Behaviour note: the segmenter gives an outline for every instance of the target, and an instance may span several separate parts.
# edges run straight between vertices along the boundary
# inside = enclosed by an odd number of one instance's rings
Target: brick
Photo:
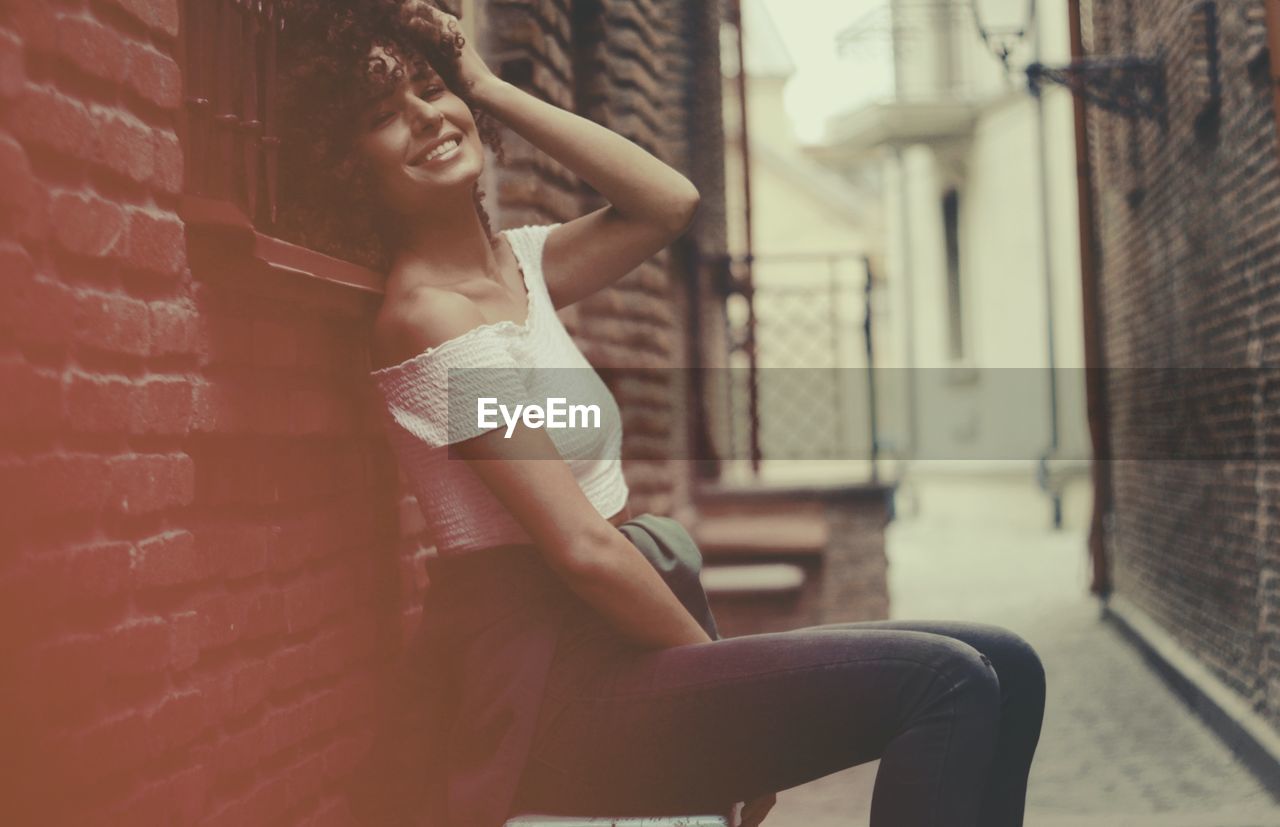
[[[127,85],[138,95],[157,106],[167,109],[177,109],[181,101],[181,77],[179,67],[173,58],[141,44],[134,44],[129,53],[127,76]]]
[[[96,151],[97,120],[84,105],[59,93],[47,86],[28,86],[18,97],[6,122],[15,136],[24,144],[45,147],[57,153],[79,159],[92,160]]]
[[[186,745],[201,735],[210,722],[207,712],[208,705],[202,691],[196,688],[168,694],[147,717],[152,742],[151,751],[153,755],[160,756]]]
[[[85,292],[78,296],[74,317],[74,328],[76,340],[80,343],[99,350],[137,356],[147,355],[149,348],[149,309],[146,302],[125,295]]]
[[[283,589],[284,612],[289,633],[293,633],[316,626],[325,618],[348,607],[351,602],[350,584],[344,568],[335,568]]]
[[[135,182],[146,182],[153,176],[155,161],[155,143],[151,129],[144,124],[130,119],[113,117],[100,119],[98,130],[98,158],[102,164],[114,172]]]
[[[48,198],[44,188],[34,175],[24,148],[9,136],[0,136],[0,179],[6,183],[0,190],[0,215],[6,224],[19,230],[21,236],[38,239],[46,235]]]
[[[99,640],[96,636],[80,635],[73,637],[65,637],[48,643],[18,651],[14,657],[16,686],[18,696],[25,699],[36,711],[49,716],[82,706],[85,702],[100,693],[106,677],[97,666],[95,654]]]
[[[275,824],[282,823],[285,814],[293,803],[289,798],[287,779],[281,776],[268,776],[240,798],[230,803],[222,809],[210,815],[203,823],[207,827],[238,827],[249,824]]]
[[[199,822],[207,805],[208,788],[210,784],[208,769],[203,763],[174,772],[157,781],[151,781],[117,807],[107,812],[107,821],[111,823],[154,824],[194,824]]]
[[[310,675],[313,679],[332,677],[342,672],[378,646],[378,633],[372,619],[344,618],[342,623],[334,625],[316,639],[310,647],[309,653]]]
[[[131,573],[133,548],[130,542],[116,540],[106,540],[75,547],[66,556],[65,573],[58,579],[66,602],[92,601],[115,597],[127,590],[131,580]]]
[[[90,515],[100,510],[106,499],[107,488],[102,481],[108,467],[106,458],[90,455],[46,455],[24,462],[10,462],[0,465],[0,493],[12,517],[19,522],[77,515]]]
[[[95,196],[62,192],[54,195],[51,204],[51,218],[54,236],[59,245],[69,252],[88,257],[99,257],[117,255],[123,252],[126,241],[126,217],[123,209],[116,204]]]
[[[210,760],[212,769],[219,781],[250,773],[274,752],[270,731],[264,724],[256,723],[224,737],[213,747]]]
[[[64,774],[68,784],[77,785],[128,772],[145,762],[150,756],[150,742],[146,718],[141,711],[131,710],[82,732],[73,733],[58,739],[52,744],[56,762]]]
[[[99,377],[82,374],[73,374],[67,381],[67,402],[70,425],[74,430],[99,433],[124,432],[129,428],[132,411],[133,384],[128,380],[121,378]]]
[[[249,432],[253,427],[251,396],[225,382],[196,381],[193,385],[193,406],[192,431],[200,433],[232,434]],[[220,497],[223,490],[220,486],[214,486],[201,495],[202,499],[208,496]]]
[[[323,756],[319,754],[313,754],[303,758],[283,770],[288,782],[290,800],[296,802],[309,800],[319,795],[322,791],[324,782],[323,771]]]
[[[6,8],[7,20],[27,48],[33,51],[51,53],[57,49],[57,21],[56,9],[52,3],[41,3],[23,2],[8,4]]]
[[[124,78],[129,59],[126,41],[115,31],[90,18],[60,14],[56,23],[56,48],[59,56],[82,71],[107,81],[118,82]]]
[[[21,93],[26,83],[24,52],[22,41],[12,32],[0,30],[0,99],[13,99]]]
[[[151,356],[188,355],[197,352],[197,332],[196,327],[198,323],[195,312],[188,304],[157,301],[149,304],[150,318],[149,331],[150,335],[149,352]]]
[[[158,192],[174,195],[182,192],[184,171],[184,158],[180,142],[174,133],[157,129],[154,133],[154,148],[153,171],[151,183]]]
[[[287,631],[284,608],[284,598],[277,590],[270,590],[239,595],[233,600],[240,619],[239,630],[240,637],[245,640],[258,640],[265,637],[277,635]]]
[[[179,586],[199,583],[208,576],[207,566],[201,562],[193,533],[185,530],[175,530],[137,542],[138,552],[134,568],[135,583],[142,588]]]
[[[200,555],[220,576],[230,579],[239,579],[257,574],[266,570],[274,533],[270,526],[224,522],[220,524],[198,529],[196,535]]]
[[[53,345],[65,343],[71,339],[77,302],[76,294],[66,286],[36,275],[34,265],[24,249],[15,245],[0,245],[0,285],[7,299],[0,303],[0,327],[21,344]]]
[[[64,416],[61,377],[53,370],[39,368],[22,361],[14,360],[0,361],[0,383],[6,403],[0,407],[0,429],[11,429],[25,431],[43,431],[59,428],[63,423]]]
[[[109,0],[110,4],[120,9],[148,27],[171,38],[176,37],[178,30],[178,17],[177,0]]]
[[[265,701],[272,690],[272,674],[276,666],[274,661],[260,660],[241,665],[231,672],[231,693],[229,703],[224,712],[228,716],[235,718],[245,715]]]
[[[228,645],[237,639],[236,620],[233,616],[231,602],[228,596],[219,594],[205,599],[196,607],[200,620],[200,640],[199,645],[201,649],[219,647]]]
[[[131,411],[130,432],[139,434],[184,435],[189,432],[192,418],[193,402],[192,384],[187,378],[151,378],[139,384],[134,395],[135,403]]]
[[[271,655],[274,667],[271,673],[271,691],[278,693],[289,692],[299,685],[312,679],[315,664],[312,658],[312,647],[308,645],[299,645],[277,650]]]
[[[175,614],[170,619],[171,636],[170,641],[171,665],[174,670],[182,671],[193,666],[198,662],[200,653],[200,614],[194,610]]]
[[[171,278],[183,272],[186,265],[186,247],[184,226],[176,217],[166,214],[154,214],[141,210],[130,210],[128,224],[129,251],[127,256],[131,264],[146,271]]]
[[[122,514],[137,515],[190,504],[194,494],[194,471],[191,457],[184,453],[168,454],[138,454],[116,457],[109,461],[107,471],[109,494],[106,505]]]
[[[164,670],[170,663],[170,634],[167,623],[157,618],[128,622],[109,630],[97,644],[94,651],[94,661],[102,674],[110,676],[150,674]]]
[[[307,823],[307,827],[341,827],[350,823],[350,805],[346,802],[338,800],[327,800],[322,802]]]

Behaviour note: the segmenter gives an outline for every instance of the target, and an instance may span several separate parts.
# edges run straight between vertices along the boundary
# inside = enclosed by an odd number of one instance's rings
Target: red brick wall
[[[1208,435],[1254,434],[1262,445],[1274,444],[1280,421],[1261,371],[1215,372],[1211,369],[1274,367],[1280,349],[1280,168],[1270,89],[1266,77],[1262,1],[1219,2],[1222,99],[1217,128],[1195,128],[1209,98],[1202,26],[1192,16],[1193,5],[1134,0],[1092,4],[1092,52],[1150,55],[1162,47],[1168,52],[1168,129],[1091,110],[1091,142],[1098,186],[1102,306],[1107,363],[1115,368],[1170,366],[1186,368],[1171,385],[1151,387],[1136,373],[1117,370],[1111,374],[1111,437],[1114,453],[1114,517],[1107,541],[1117,590],[1136,602],[1269,720],[1280,727],[1280,508],[1280,488],[1273,463],[1255,461],[1160,461],[1170,455],[1151,443],[1160,412],[1184,410],[1183,398],[1210,400],[1196,426]]]
[[[367,383],[367,335],[377,296],[224,258],[178,219],[184,164],[178,136],[182,83],[176,60],[177,0],[15,1],[0,9],[0,391],[0,646],[7,668],[0,680],[0,735],[11,758],[0,778],[0,822],[7,824],[348,824],[347,781],[369,751],[375,711],[388,692],[395,659],[413,628],[429,542],[414,502],[404,496]],[[607,3],[608,25],[620,30],[600,51],[618,70],[617,101],[599,110],[613,125],[669,158],[699,165],[693,177],[717,218],[715,148],[691,149],[692,113],[718,119],[718,99],[672,94],[669,82],[694,89],[679,67],[701,64],[699,87],[717,67],[713,29],[698,23],[698,3]],[[683,273],[665,253],[571,318],[591,356],[655,383],[659,368],[682,363]],[[522,152],[512,143],[513,166],[500,177],[503,225],[569,219],[590,202],[553,162]],[[540,67],[534,83],[558,103],[572,104],[565,52],[568,3],[495,2],[490,12],[520,19],[504,36],[521,36]],[[658,411],[646,452],[627,460],[638,509],[667,510],[684,498],[685,465],[669,460],[685,439],[678,398]],[[698,243],[723,249],[723,222],[699,218]],[[645,444],[640,402],[621,391],[636,441]]]
[[[176,0],[48,3],[23,0],[7,6],[0,24],[0,150],[4,220],[0,373],[5,396],[0,472],[5,544],[0,565],[0,602],[6,657],[3,708],[9,762],[0,785],[6,824],[272,824],[335,821],[343,810],[338,786],[364,750],[387,649],[398,643],[401,596],[395,533],[394,478],[360,390],[368,300],[301,286],[259,291],[192,274],[178,208],[184,168],[177,130],[182,83],[174,52],[179,21]]]

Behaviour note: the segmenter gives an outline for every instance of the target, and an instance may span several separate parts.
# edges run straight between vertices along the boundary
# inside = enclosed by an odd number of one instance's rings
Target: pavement
[[[1002,625],[1022,635],[1039,651],[1048,679],[1045,720],[1029,783],[1025,827],[1280,827],[1280,806],[1231,753],[1100,616],[1099,603],[1088,593],[1085,533],[1080,528],[1056,531],[1027,519],[1003,521],[982,515],[934,513],[933,517],[902,515],[888,527],[891,617],[907,619],[965,619]],[[777,804],[764,823],[770,827],[862,827],[868,824],[877,760],[780,793]]]

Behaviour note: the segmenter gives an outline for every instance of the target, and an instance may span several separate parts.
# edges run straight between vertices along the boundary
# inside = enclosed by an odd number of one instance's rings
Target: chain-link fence
[[[751,458],[754,471],[770,460],[804,461],[869,458],[857,473],[873,479],[878,441],[874,377],[876,326],[881,284],[872,274],[868,258],[858,253],[761,255],[752,259],[750,286],[743,277],[746,261],[734,260],[734,288],[725,299],[729,324],[731,457]]]

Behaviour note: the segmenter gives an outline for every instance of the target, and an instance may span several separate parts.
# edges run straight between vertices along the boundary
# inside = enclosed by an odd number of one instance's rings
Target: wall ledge
[[[1252,709],[1246,700],[1234,692],[1133,602],[1118,594],[1102,601],[1102,618],[1116,627],[1170,687],[1249,769],[1280,803],[1280,734]]]
[[[192,271],[199,278],[216,277],[230,270],[242,270],[247,266],[258,277],[274,275],[307,279],[378,297],[382,296],[385,276],[364,267],[274,237],[257,230],[247,216],[230,202],[193,195],[183,195],[178,212],[188,229],[188,240],[192,250]]]

